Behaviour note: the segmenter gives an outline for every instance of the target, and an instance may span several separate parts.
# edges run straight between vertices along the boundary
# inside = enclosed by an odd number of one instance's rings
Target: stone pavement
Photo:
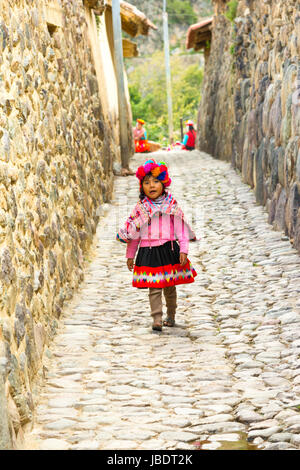
[[[178,304],[177,327],[163,329],[162,333],[152,333],[147,291],[131,288],[132,273],[127,270],[124,245],[115,241],[116,230],[137,201],[138,183],[135,176],[115,178],[115,195],[98,227],[93,257],[86,269],[85,279],[77,295],[65,312],[56,336],[46,353],[46,378],[40,389],[33,430],[26,431],[24,449],[31,449],[252,449],[251,444],[259,449],[300,449],[300,257],[282,233],[274,231],[268,223],[266,209],[256,204],[254,194],[227,162],[219,161],[202,152],[157,152],[153,158],[163,158],[169,165],[172,182],[172,192],[196,228],[201,241],[190,245],[189,257],[198,273],[193,285],[178,286]],[[150,156],[136,155],[130,164],[133,169]]]

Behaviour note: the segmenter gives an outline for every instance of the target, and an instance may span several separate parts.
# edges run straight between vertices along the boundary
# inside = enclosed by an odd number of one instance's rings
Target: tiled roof
[[[210,17],[190,26],[187,33],[186,44],[186,49],[194,48],[196,51],[206,46],[206,41],[211,39],[211,29],[213,17]]]

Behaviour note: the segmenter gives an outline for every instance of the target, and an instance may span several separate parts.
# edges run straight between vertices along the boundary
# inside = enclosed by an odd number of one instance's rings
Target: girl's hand
[[[183,266],[186,264],[187,260],[187,254],[184,253],[180,253],[180,265]]]
[[[129,270],[131,271],[133,270],[134,260],[135,259],[129,258],[127,260],[127,265]]]

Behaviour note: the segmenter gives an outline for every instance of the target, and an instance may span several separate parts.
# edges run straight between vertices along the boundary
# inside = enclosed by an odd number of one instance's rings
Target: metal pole
[[[173,127],[172,104],[172,100],[171,81],[170,60],[169,47],[168,24],[168,15],[166,11],[166,0],[163,0],[163,25],[164,41],[165,63],[166,74],[167,94],[168,111],[169,129],[169,135],[170,143],[173,143]]]
[[[180,118],[180,122],[181,136],[181,143],[183,140],[183,136],[184,138],[183,133],[183,118]]]
[[[122,35],[120,9],[120,0],[112,0],[112,14],[113,26],[114,48],[114,54],[116,75],[118,92],[119,123],[120,129],[120,144],[122,167],[128,169],[129,163],[128,135],[127,116],[127,111],[124,78],[124,67],[123,56]]]

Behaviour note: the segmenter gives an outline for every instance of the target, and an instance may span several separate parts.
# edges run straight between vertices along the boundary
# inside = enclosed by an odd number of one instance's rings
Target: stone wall
[[[295,0],[239,0],[236,18],[232,21],[226,18],[226,1],[214,0],[215,12],[213,23],[211,54],[206,68],[202,101],[199,109],[198,124],[198,148],[211,153],[218,158],[231,161],[233,166],[240,172],[244,182],[249,184],[254,190],[258,203],[265,205],[269,214],[269,222],[278,230],[283,230],[300,252],[300,139],[300,109],[297,89],[300,90],[300,73],[297,68],[300,51],[300,4]]]
[[[112,188],[112,159],[110,131],[104,120],[90,46],[87,37],[83,0],[62,0],[55,2],[39,0],[0,0],[0,207],[0,449],[17,447],[22,437],[22,426],[31,421],[34,407],[33,390],[35,379],[42,374],[42,356],[45,348],[53,336],[65,301],[69,300],[83,277],[84,254],[88,248],[96,228],[102,203],[110,199]],[[59,15],[52,23],[51,15],[57,6]]]

